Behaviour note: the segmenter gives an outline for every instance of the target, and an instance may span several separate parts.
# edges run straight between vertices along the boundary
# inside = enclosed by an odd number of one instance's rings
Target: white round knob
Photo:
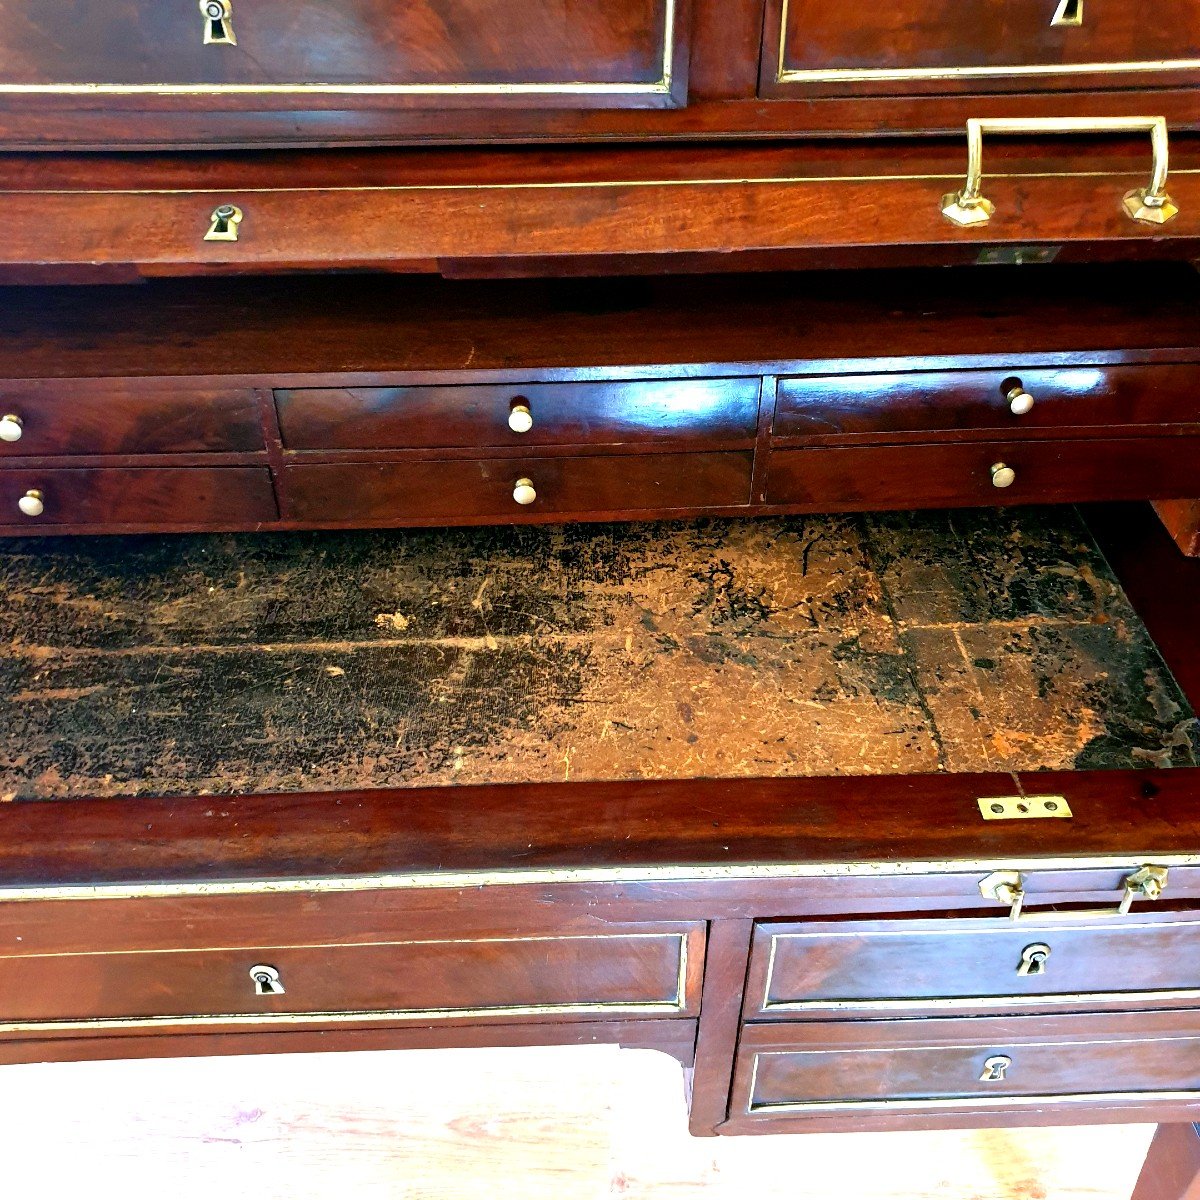
[[[1018,382],[1007,392],[1006,396],[1010,410],[1015,415],[1025,415],[1033,408],[1035,401],[1033,396],[1026,391]]]
[[[0,418],[0,440],[11,443],[19,441],[23,433],[23,422],[19,415],[13,414],[8,414]]]
[[[35,489],[30,489],[18,500],[18,507],[21,513],[28,517],[40,517],[44,512],[45,507],[42,491]]]
[[[520,434],[529,432],[533,426],[533,417],[529,405],[522,401],[516,401],[511,405],[508,420],[508,426],[514,432]]]
[[[516,481],[513,492],[513,499],[520,505],[529,505],[535,502],[538,496],[531,479],[522,478]]]
[[[994,487],[1001,488],[1006,488],[1012,485],[1016,479],[1016,473],[1014,469],[1002,462],[991,465],[991,480]]]

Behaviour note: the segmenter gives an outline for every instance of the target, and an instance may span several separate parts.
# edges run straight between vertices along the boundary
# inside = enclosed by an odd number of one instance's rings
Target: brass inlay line
[[[0,903],[57,900],[67,901],[278,894],[328,893],[426,889],[475,889],[500,886],[578,885],[620,883],[691,883],[766,879],[881,878],[931,874],[983,874],[1002,869],[1030,871],[1067,870],[1128,870],[1148,860],[1168,867],[1200,865],[1200,855],[1139,851],[1125,856],[940,860],[892,862],[703,865],[443,871],[275,879],[197,881],[162,883],[121,883],[0,886]]]
[[[622,95],[670,95],[674,81],[674,52],[677,0],[663,0],[664,31],[659,79],[649,83],[621,82],[606,83],[577,81],[556,83],[339,84],[327,83],[255,84],[174,84],[168,83],[122,84],[94,82],[82,83],[0,84],[0,94],[100,96],[130,95],[191,96],[254,95],[314,95],[379,96],[399,95],[423,96]]]
[[[524,1017],[642,1015],[682,1014],[686,1007],[671,1001],[643,1002],[603,1002],[441,1009],[411,1009],[280,1013],[246,1013],[207,1015],[191,1015],[9,1022],[0,1023],[0,1034],[76,1032],[125,1029],[150,1029],[174,1026],[225,1026],[299,1024],[327,1024],[428,1021],[498,1017]]]
[[[888,174],[820,176],[761,176],[581,181],[574,180],[537,182],[470,184],[449,183],[346,186],[329,185],[313,186],[296,185],[275,187],[232,186],[225,188],[124,188],[90,189],[83,188],[31,189],[0,188],[0,196],[168,196],[175,195],[204,197],[266,194],[369,193],[442,191],[453,192],[557,190],[578,189],[856,183],[955,181],[962,173],[948,170],[944,173]],[[1132,167],[1127,170],[1042,171],[991,172],[989,179],[1117,178],[1142,174]],[[1200,174],[1200,167],[1172,169],[1171,177]]]
[[[329,942],[293,944],[270,942],[249,945],[120,949],[95,951],[79,950],[44,953],[0,953],[0,962],[11,960],[168,955],[234,953],[246,952],[256,954],[288,950],[351,950],[410,946],[519,944],[568,941],[625,941],[635,939],[679,939],[686,943],[688,933],[672,931],[652,932],[621,932],[601,934],[557,934],[518,936],[413,939],[371,942]]]
[[[1200,70],[1200,58],[1168,60],[1123,61],[1077,63],[996,65],[897,68],[871,68],[867,67],[786,69],[786,60],[790,0],[782,0],[776,83],[869,82],[972,79],[1120,73],[1125,74]]]

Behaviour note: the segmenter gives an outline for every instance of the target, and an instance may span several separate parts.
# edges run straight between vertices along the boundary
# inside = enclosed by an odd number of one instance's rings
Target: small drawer
[[[182,391],[102,387],[58,381],[0,386],[0,459],[22,456],[216,452],[245,452],[265,449],[261,424],[252,393],[244,390],[207,389]]]
[[[600,444],[652,441],[690,442],[755,438],[760,381],[750,378],[629,382],[281,390],[275,393],[284,445],[293,450]]]
[[[1014,923],[1006,917],[921,920],[767,923],[755,927],[745,1005],[746,1019],[781,1019],[916,1009],[956,1010],[1096,1007],[1103,1004],[1200,1003],[1200,917],[1179,913],[1149,913],[1124,916],[1080,915],[1027,916]]]
[[[777,450],[770,455],[766,503],[800,507],[808,511],[856,510],[1177,498],[1194,495],[1200,478],[1200,436],[1154,438],[1055,440],[1016,442],[949,442],[930,444]]]
[[[292,519],[308,522],[403,523],[408,520],[453,520],[488,518],[507,521],[544,514],[604,513],[742,506],[749,502],[752,453],[730,453],[429,461],[375,464],[297,465],[284,467],[283,484]]]
[[[351,1021],[424,1022],[694,1016],[698,1010],[704,946],[703,922],[615,928],[599,933],[401,941],[353,944],[269,945],[214,949],[80,954],[0,958],[0,1034],[54,1030],[86,1032],[185,1024],[226,1025],[294,1024],[299,1018],[322,1024]]]
[[[893,1117],[908,1111],[1002,1110],[1014,1107],[1070,1106],[1074,1101],[1106,1101],[1130,1106],[1200,1102],[1200,1012],[1159,1012],[1140,1014],[1081,1014],[1070,1018],[1038,1016],[746,1026],[740,1040],[733,1086],[732,1119],[806,1117],[876,1111]]]
[[[275,520],[277,513],[269,470],[262,468],[37,469],[16,468],[0,471],[0,526],[28,532],[60,526],[135,526],[149,529],[206,525],[236,525]]]
[[[1176,424],[1200,426],[1200,366],[1154,366],[1037,368],[1033,369],[879,373],[859,375],[781,378],[777,388],[773,433],[779,437],[812,439],[827,442],[933,431],[1002,431],[1004,437],[1034,430],[1099,429]]]
[[[1013,7],[957,0],[899,0],[865,10],[849,6],[832,9],[813,0],[768,0],[763,44],[761,94],[797,98],[805,95],[929,93],[1095,88],[1134,88],[1186,82],[1200,53],[1200,4],[1195,0],[1162,0],[1150,18],[1135,7],[1112,0],[1056,0]]]

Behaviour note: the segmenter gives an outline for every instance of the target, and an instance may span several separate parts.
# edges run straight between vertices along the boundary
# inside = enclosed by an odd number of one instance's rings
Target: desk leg
[[[1131,1200],[1200,1200],[1200,1126],[1189,1124],[1160,1124],[1157,1128]]]

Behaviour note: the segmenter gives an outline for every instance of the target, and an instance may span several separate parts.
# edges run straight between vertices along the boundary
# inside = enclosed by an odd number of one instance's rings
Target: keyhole
[[[1035,943],[1024,948],[1021,954],[1021,959],[1018,969],[1018,974],[1022,976],[1031,976],[1045,974],[1047,961],[1051,952],[1050,946],[1042,943]]]
[[[209,241],[225,241],[234,242],[238,240],[239,234],[238,227],[243,219],[243,212],[237,207],[230,204],[224,204],[215,209],[211,215],[211,227],[205,235],[204,240]]]
[[[251,968],[249,973],[255,987],[255,994],[260,996],[285,994],[285,989],[283,985],[279,971],[274,967],[260,964]]]
[[[206,22],[203,40],[204,45],[220,44],[227,45],[237,45],[237,40],[233,30],[231,5],[230,0],[200,0],[199,8]]]
[[[1003,1082],[1006,1078],[1006,1073],[1012,1064],[1011,1057],[999,1055],[988,1058],[983,1065],[983,1071],[980,1077],[980,1082]]]
[[[1051,26],[1081,26],[1083,22],[1083,0],[1058,0],[1058,4],[1051,21]]]

